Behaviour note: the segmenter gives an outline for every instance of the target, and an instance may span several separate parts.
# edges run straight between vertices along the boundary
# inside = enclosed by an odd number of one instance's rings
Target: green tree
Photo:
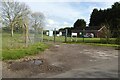
[[[90,17],[90,21],[89,26],[93,27],[91,26],[93,26],[98,29],[99,29],[101,24],[105,24],[107,20],[108,24],[110,24],[110,28],[111,32],[113,35],[112,37],[116,37],[119,35],[116,35],[117,33],[118,28],[117,28],[119,24],[117,23],[117,19],[120,19],[120,14],[119,16],[120,12],[120,2],[116,2],[110,7],[112,8],[108,8],[103,10],[99,9],[101,10],[95,9],[94,9]]]
[[[83,19],[79,19],[74,23],[73,27],[74,25],[74,29],[77,29],[82,30],[80,29],[85,29],[86,25],[86,21]]]
[[[120,23],[120,19],[117,19],[118,26],[117,27],[117,31],[116,29],[117,33],[116,36],[117,34],[116,43],[116,44],[120,45]],[[118,47],[120,50],[120,46]]]
[[[89,26],[96,26],[97,24],[98,11],[99,10],[95,8],[95,10],[94,8],[92,13],[91,13]]]
[[[74,24],[74,29],[79,30],[84,30],[82,31],[83,37],[83,43],[84,41],[84,35],[85,31],[86,23],[84,19],[78,19]]]

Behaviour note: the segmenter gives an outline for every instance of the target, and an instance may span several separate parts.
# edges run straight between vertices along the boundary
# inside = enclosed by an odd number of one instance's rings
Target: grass
[[[17,59],[21,58],[25,56],[37,54],[42,51],[44,51],[47,47],[48,49],[48,45],[47,45],[43,43],[36,43],[36,44],[28,46],[29,47],[15,49],[4,49],[2,50],[2,54],[3,60],[8,60],[13,59],[11,60],[16,59]]]
[[[84,42],[87,43],[101,43],[101,39],[99,38],[84,38]],[[63,36],[57,37],[56,35],[56,42],[65,42],[65,37]],[[54,37],[44,35],[44,40],[50,41],[54,41]],[[73,38],[73,42],[76,42],[77,39],[77,42],[83,42],[83,38]],[[115,41],[115,38],[110,38],[109,42],[112,44],[113,43],[114,45]],[[67,42],[71,42],[71,37],[67,37]],[[103,41],[105,41],[104,39]]]
[[[99,44],[101,43],[97,44],[93,43],[89,43],[87,44],[93,45],[102,46],[113,47],[118,47],[118,45],[116,44]]]
[[[115,44],[115,40],[117,39],[113,38],[110,38],[109,43],[110,44],[106,44],[106,41],[103,39],[104,40],[100,40],[100,38],[84,38],[84,42],[83,43],[83,38],[74,38],[72,42],[71,39],[71,37],[67,37],[67,42],[65,43],[74,44],[72,43],[81,44],[87,44],[92,45],[101,46],[114,47],[119,47],[117,46],[119,45]],[[65,37],[63,36],[57,37],[56,35],[56,42],[65,42]],[[54,41],[54,37],[45,36],[44,34],[44,40],[50,41]],[[77,43],[76,41],[77,39]]]
[[[50,36],[48,36],[44,35],[43,39],[44,37],[44,41],[54,41],[54,39],[54,37]],[[64,37],[63,36],[57,37],[57,35],[55,39],[57,39],[55,41],[58,42],[64,42]]]
[[[101,46],[112,47],[118,47],[120,45],[114,44],[108,44],[96,43],[87,43],[83,42],[85,43],[81,42],[83,43],[75,42],[67,42],[65,43],[72,44],[84,44],[97,46]]]
[[[22,34],[17,34],[17,33],[13,35],[15,36],[11,37],[11,35],[7,33],[2,33],[2,49],[9,49],[13,48],[11,49],[17,48],[24,47],[24,37],[23,39]]]
[[[85,42],[99,42],[100,40],[100,38],[85,38]],[[56,35],[56,42],[65,42],[65,37],[63,36],[57,37]],[[50,41],[54,41],[54,37],[44,35],[44,40]],[[77,39],[77,42],[83,42],[83,38],[77,38],[73,38],[74,41]],[[71,37],[67,37],[67,42],[71,42]]]
[[[37,54],[42,51],[43,51],[50,46],[46,44],[41,42],[37,42],[33,44],[32,42],[31,44],[29,43],[28,47],[25,47],[24,38],[23,39],[22,34],[16,34],[18,33],[14,34],[14,37],[11,37],[10,34],[6,33],[3,33],[2,36],[2,59],[5,60],[13,60],[22,58],[26,56],[31,55]]]

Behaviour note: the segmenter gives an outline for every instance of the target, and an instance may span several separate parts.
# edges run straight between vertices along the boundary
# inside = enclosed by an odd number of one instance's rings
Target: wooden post
[[[13,26],[11,26],[11,37],[13,37]]]
[[[24,24],[25,30],[25,44],[27,48],[28,45],[28,28],[27,24]]]

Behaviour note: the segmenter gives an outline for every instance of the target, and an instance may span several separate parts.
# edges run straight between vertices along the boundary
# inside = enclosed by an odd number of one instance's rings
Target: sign
[[[59,32],[59,35],[62,36],[62,32]]]
[[[46,32],[47,37],[49,34],[49,32]]]
[[[77,33],[72,33],[72,36],[77,36]]]
[[[53,31],[49,31],[49,36],[53,36]]]

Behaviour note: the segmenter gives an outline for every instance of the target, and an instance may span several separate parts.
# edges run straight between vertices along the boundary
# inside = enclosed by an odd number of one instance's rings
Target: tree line
[[[95,8],[92,13],[91,13],[89,26],[93,27],[91,26],[95,27],[94,26],[100,27],[100,25],[107,24],[109,25],[109,28],[112,34],[112,37],[118,37],[119,36],[118,31],[120,28],[120,2],[116,2],[110,7],[112,8],[109,8],[102,10],[101,9],[99,10]]]
[[[120,3],[119,2],[115,2],[111,7],[112,8],[109,8],[102,10],[101,9],[99,10],[95,8],[95,10],[94,8],[91,14],[90,19],[89,26],[91,30],[94,29],[100,29],[102,25],[106,25],[107,26],[107,30],[108,28],[111,32],[112,36],[110,37],[118,37],[120,33]],[[72,29],[77,30],[81,30],[85,29],[86,25],[86,21],[83,19],[77,19],[73,25],[73,27],[68,27],[59,29],[59,31],[62,30],[68,29],[68,33],[71,33],[71,30],[74,30]]]

